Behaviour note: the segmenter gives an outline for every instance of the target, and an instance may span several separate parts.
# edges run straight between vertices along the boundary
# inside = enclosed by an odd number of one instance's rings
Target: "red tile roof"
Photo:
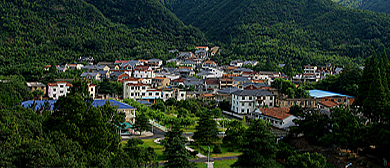
[[[117,60],[113,63],[116,64],[126,63],[130,61],[129,60]]]
[[[211,94],[203,94],[204,97],[213,97],[215,95]]]
[[[198,46],[195,48],[209,48],[206,46]]]
[[[170,82],[184,82],[186,80],[184,79],[181,78],[173,80]]]
[[[205,64],[215,64],[216,66],[216,62],[209,60],[208,60],[203,63]]]
[[[335,103],[337,102],[327,100],[327,101],[320,102],[321,104],[327,107],[333,107],[338,105],[338,103]]]
[[[162,79],[163,80],[168,78],[160,77],[155,77],[155,79]]]
[[[290,109],[289,107],[280,107],[282,108],[276,107],[272,107],[274,108],[259,108],[259,109],[262,113],[263,115],[278,119],[282,120],[292,115],[288,113]]]
[[[217,79],[207,79],[205,80],[206,84],[209,84],[214,85],[212,84],[216,85],[219,85],[219,80]]]

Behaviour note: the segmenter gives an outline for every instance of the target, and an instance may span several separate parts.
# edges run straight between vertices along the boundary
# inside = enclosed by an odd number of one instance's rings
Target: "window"
[[[252,106],[251,102],[250,104],[249,102],[249,106]]]
[[[60,88],[63,88],[64,85],[60,85]]]
[[[156,96],[159,96],[159,93],[157,91]]]
[[[134,87],[132,85],[131,90],[134,90]]]
[[[91,88],[91,92],[92,91],[95,89]]]
[[[152,93],[150,92],[147,94],[150,96],[152,96]]]
[[[165,97],[169,97],[169,95],[167,94],[165,94]]]
[[[60,91],[61,95],[63,92],[64,91]]]
[[[341,99],[338,99],[338,102],[341,102]]]
[[[143,85],[142,90],[145,90],[145,86],[144,87]]]
[[[246,104],[242,103],[242,107],[243,106]]]
[[[271,102],[269,105],[269,106],[273,106]]]
[[[134,93],[131,93],[131,96],[134,96]]]
[[[93,94],[90,94],[91,97],[93,97]]]
[[[252,100],[252,96],[249,96],[249,100]]]
[[[247,109],[247,113],[249,113],[249,109]]]
[[[56,92],[56,88],[53,88],[53,92]]]
[[[142,96],[145,96],[145,93],[142,93]]]
[[[56,97],[56,94],[53,94],[53,97]]]
[[[181,94],[181,97],[184,97],[184,94]]]
[[[244,113],[244,109],[242,109],[241,112]]]

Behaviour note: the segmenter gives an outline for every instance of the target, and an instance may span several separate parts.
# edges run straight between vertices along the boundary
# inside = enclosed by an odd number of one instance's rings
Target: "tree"
[[[303,117],[304,113],[303,114],[304,110],[301,106],[297,105],[294,105],[290,107],[289,113],[295,116]]]
[[[358,95],[355,103],[357,104],[355,105],[363,106],[363,103],[369,93],[369,89],[366,89],[371,87],[371,84],[374,80],[375,72],[377,69],[378,68],[377,57],[375,51],[371,57],[366,59],[365,66],[364,70],[363,71],[362,77],[359,83]]]
[[[127,153],[129,158],[134,162],[130,162],[129,165],[131,167],[138,167],[142,165],[143,164],[146,168],[146,166],[153,165],[155,164],[157,159],[157,155],[153,148],[150,147],[146,148],[142,146],[141,146],[144,142],[140,139],[134,138],[130,138],[132,139],[129,139],[123,149]]]
[[[314,167],[319,168],[324,168],[328,166],[326,162],[327,162],[326,158],[320,154],[316,152],[315,153],[311,153],[305,152],[307,153],[300,154],[296,154],[289,157],[288,158],[288,166],[291,167],[295,167],[310,168]]]
[[[188,151],[185,147],[186,140],[185,138],[180,135],[182,135],[182,131],[180,131],[180,123],[176,122],[173,127],[172,130],[167,133],[163,142],[165,149],[163,152],[164,157],[167,161],[164,165],[164,167],[170,168],[183,167],[187,167],[189,168],[194,167],[194,163],[189,162],[190,156]]]
[[[217,122],[211,117],[213,117],[210,110],[205,110],[201,115],[197,126],[196,127],[196,131],[193,136],[193,139],[196,140],[197,143],[206,144],[210,144],[218,140],[218,133]]]
[[[372,83],[368,89],[369,90],[368,94],[363,102],[363,109],[362,111],[366,117],[367,117],[373,121],[379,121],[382,119],[381,118],[385,117],[386,110],[388,106],[387,96],[386,91],[382,83],[379,67],[374,70],[374,79]]]
[[[319,140],[324,144],[329,145],[334,145],[351,149],[357,149],[358,147],[362,147],[368,144],[368,135],[366,134],[368,130],[368,126],[364,123],[367,121],[363,118],[361,120],[358,116],[354,115],[352,111],[346,108],[340,107],[331,109],[331,120],[330,122],[332,131],[327,134]]]
[[[232,146],[237,149],[239,149],[240,146],[243,141],[243,133],[245,132],[245,128],[241,122],[236,120],[233,120],[233,121],[227,124],[227,129],[225,133],[226,135],[223,139],[223,143],[228,146]]]
[[[180,118],[180,123],[183,127],[184,125],[185,130],[185,134],[187,134],[187,130],[189,126],[191,126],[195,124],[195,120],[189,117],[184,117],[186,118]]]
[[[138,112],[139,114],[136,119],[137,119],[134,125],[134,128],[140,132],[140,136],[142,132],[143,131],[148,131],[150,128],[149,123],[149,119],[147,115],[146,116],[146,112],[142,111],[143,112],[139,111]]]
[[[312,143],[318,143],[318,140],[327,134],[331,128],[330,127],[330,117],[325,114],[324,114],[317,110],[309,110],[304,112],[303,118],[305,119],[301,120],[297,120],[297,119],[293,121],[295,124],[300,125],[296,128],[292,128],[292,132],[297,133],[295,134],[304,133],[305,139]],[[312,129],[315,128],[317,129]]]
[[[277,151],[276,141],[275,137],[269,130],[269,125],[263,120],[255,120],[249,125],[249,129],[244,132],[244,138],[241,147],[242,155],[238,156],[238,160],[231,167],[272,167],[273,160],[272,159],[275,155]]]

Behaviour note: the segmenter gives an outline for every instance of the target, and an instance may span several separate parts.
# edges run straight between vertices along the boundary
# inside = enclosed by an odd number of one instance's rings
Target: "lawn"
[[[157,154],[158,156],[157,161],[163,161],[164,157],[163,156],[164,146],[156,143],[153,141],[156,139],[143,139],[142,141],[145,143],[141,146],[144,146],[145,148],[150,147],[152,147]]]
[[[222,153],[219,154],[213,153],[212,154],[214,146],[210,146],[210,157],[219,157],[236,156],[241,155],[242,153],[236,150],[232,151],[227,148],[229,147],[225,147],[222,143],[220,139],[217,143],[221,145],[221,149]],[[192,148],[206,156],[208,155],[208,146],[204,145],[199,146],[205,150],[202,150],[200,149],[196,146],[190,146],[188,147]],[[206,152],[203,152],[204,151]]]
[[[196,166],[194,167],[199,168],[207,168],[207,164],[203,162],[194,162]]]
[[[214,168],[225,168],[232,167],[230,166],[238,160],[236,159],[232,159],[230,160],[226,160],[214,161]]]

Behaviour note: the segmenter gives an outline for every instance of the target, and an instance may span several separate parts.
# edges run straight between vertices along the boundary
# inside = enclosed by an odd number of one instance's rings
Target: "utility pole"
[[[210,161],[210,146],[208,146],[208,166],[210,164],[209,159]]]

